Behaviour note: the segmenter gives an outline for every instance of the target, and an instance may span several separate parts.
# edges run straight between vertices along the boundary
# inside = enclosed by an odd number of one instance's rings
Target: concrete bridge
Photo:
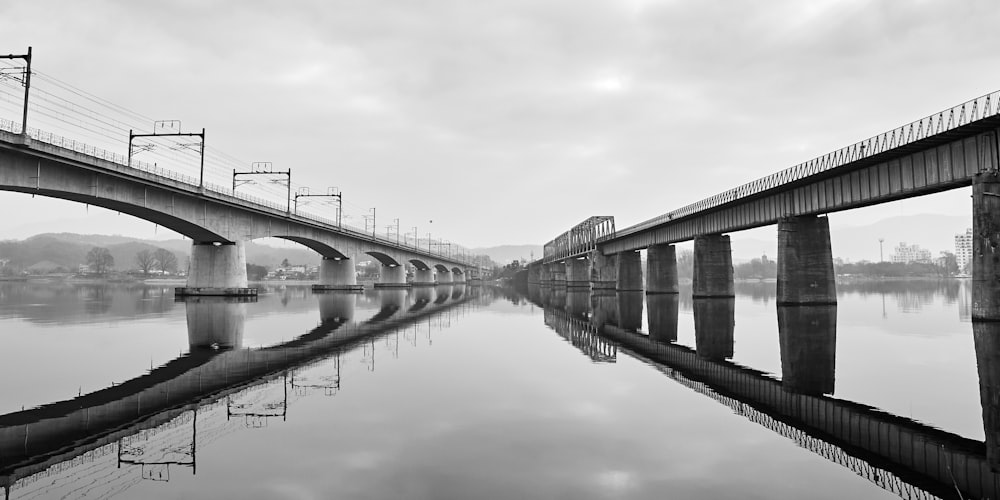
[[[318,289],[359,289],[354,264],[364,255],[375,258],[382,266],[377,287],[407,287],[406,268],[414,268],[416,284],[463,283],[469,277],[478,277],[479,267],[463,258],[435,252],[343,226],[333,221],[293,213],[284,205],[236,195],[231,191],[132,160],[118,155],[29,128],[28,136],[0,130],[0,189],[79,202],[125,213],[160,225],[190,238],[192,247],[187,286],[176,290],[180,295],[253,295],[257,290],[248,287],[244,243],[258,238],[273,237],[300,243],[322,256]],[[6,129],[13,129],[14,125],[4,121]]]
[[[185,300],[190,352],[143,375],[114,386],[69,400],[55,402],[33,409],[0,415],[0,485],[7,491],[17,480],[42,471],[53,465],[171,420],[182,413],[256,385],[265,383],[288,372],[350,349],[359,343],[407,328],[420,322],[459,308],[476,299],[480,289],[460,284],[411,290],[385,290],[380,293],[380,309],[372,318],[359,322],[354,318],[356,294],[336,292],[317,294],[321,323],[312,330],[286,343],[264,348],[242,348],[243,327],[247,304],[234,297],[192,297]]]
[[[528,282],[543,285],[658,293],[677,293],[677,273],[674,243],[694,240],[693,294],[698,297],[733,297],[733,272],[729,232],[776,224],[778,240],[778,304],[836,304],[830,232],[826,214],[973,185],[973,319],[1000,320],[1000,262],[992,257],[1000,242],[1000,149],[997,136],[1000,125],[1000,92],[994,92],[833,152],[624,229],[616,229],[613,216],[592,216],[545,244],[544,257],[528,266]],[[639,252],[647,251],[647,272],[644,280]]]
[[[782,379],[727,361],[732,355],[733,299],[723,298],[694,298],[695,349],[677,344],[678,294],[648,295],[648,332],[637,332],[635,325],[642,323],[643,293],[605,293],[532,286],[530,299],[545,309],[546,324],[579,347],[582,352],[593,359],[594,345],[607,352],[625,353],[651,365],[670,378],[731,408],[733,412],[796,442],[800,446],[841,465],[881,487],[904,498],[997,498],[1000,493],[1000,418],[1000,322],[978,322],[973,325],[984,417],[986,442],[969,439],[855,402],[830,397],[834,385],[836,305],[778,307]]]

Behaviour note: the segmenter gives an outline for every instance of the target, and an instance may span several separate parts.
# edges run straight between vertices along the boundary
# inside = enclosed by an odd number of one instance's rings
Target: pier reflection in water
[[[464,286],[449,286],[438,289],[440,302],[416,312],[405,308],[409,301],[406,290],[387,290],[378,292],[379,307],[369,319],[354,322],[360,293],[330,292],[315,295],[320,325],[286,343],[262,348],[242,348],[244,325],[254,300],[202,297],[179,300],[177,305],[185,308],[189,353],[132,380],[71,399],[0,416],[0,483],[7,498],[112,496],[143,480],[170,481],[171,466],[197,471],[197,449],[239,428],[264,428],[272,420],[286,421],[294,402],[315,393],[331,396],[342,390],[343,364],[348,359],[360,360],[373,371],[376,339],[383,339],[398,358],[399,334],[443,316],[449,321],[434,323],[437,329],[446,328],[461,309],[478,306],[478,294],[467,295]],[[283,293],[279,298],[286,306],[293,296]],[[102,481],[93,482],[94,474],[103,475]]]
[[[641,310],[642,298],[629,293],[610,294],[602,291],[591,294],[593,311],[587,324],[569,306],[559,308],[555,302],[543,303],[547,325],[593,358],[593,346],[642,358],[674,380],[729,407],[733,411],[858,474],[886,490],[905,498],[998,498],[1000,484],[1000,323],[973,323],[979,373],[985,443],[966,438],[899,416],[888,414],[859,403],[830,398],[835,390],[837,306],[776,306],[781,366],[781,379],[726,361],[733,356],[736,335],[735,298],[696,298],[689,303],[694,315],[695,349],[676,344],[680,297],[676,294],[653,294],[646,296],[648,332],[635,332],[632,320],[621,321],[623,311]],[[556,297],[556,291],[528,290],[529,298]],[[577,341],[585,330],[588,342]]]

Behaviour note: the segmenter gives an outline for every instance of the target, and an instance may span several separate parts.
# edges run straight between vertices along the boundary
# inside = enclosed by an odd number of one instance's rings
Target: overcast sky
[[[292,168],[297,183],[321,191],[336,185],[355,207],[375,207],[379,227],[398,217],[404,233],[413,229],[471,247],[544,242],[590,215],[612,215],[625,227],[1000,88],[1000,9],[991,1],[784,1],[754,2],[625,0],[421,1],[208,2],[44,1],[0,2],[0,54],[21,53],[32,45],[36,70],[147,117],[182,120],[186,129],[206,128],[208,145],[245,161],[272,161],[276,169]],[[165,237],[163,228],[76,204],[0,193],[0,222],[0,238],[20,238],[45,230]],[[917,211],[969,214],[968,191],[831,216],[834,222],[853,223]],[[46,117],[32,115],[30,125],[46,129]],[[20,119],[10,106],[0,109],[3,118]],[[117,150],[124,154],[128,138],[123,136]]]

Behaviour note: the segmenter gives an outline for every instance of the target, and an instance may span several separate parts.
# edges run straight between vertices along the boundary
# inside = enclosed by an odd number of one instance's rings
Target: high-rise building
[[[891,262],[898,263],[923,262],[931,262],[931,252],[916,245],[908,245],[904,242],[900,242],[895,249],[894,253],[891,258]]]
[[[958,267],[961,273],[967,271],[967,267],[972,258],[972,228],[967,228],[965,234],[955,234],[955,254]]]

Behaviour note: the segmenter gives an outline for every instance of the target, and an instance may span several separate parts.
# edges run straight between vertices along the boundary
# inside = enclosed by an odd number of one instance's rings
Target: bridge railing
[[[560,235],[543,246],[543,259],[546,263],[577,255],[596,249],[598,242],[614,237],[615,233],[614,216],[592,216]]]
[[[792,182],[860,160],[874,156],[986,118],[1000,114],[1000,91],[995,91],[950,108],[815,158],[675,210],[618,231],[618,236],[623,236],[656,226],[668,221],[685,217],[770,190]]]
[[[163,168],[154,163],[143,162],[132,158],[130,163],[127,156],[92,146],[88,144],[28,126],[28,135],[32,140],[51,146],[71,151],[109,162],[121,167],[145,172],[163,178],[183,183],[193,187],[199,187],[199,179]],[[474,264],[456,259],[450,255],[423,249],[415,244],[398,243],[394,239],[378,236],[355,226],[347,225],[304,211],[297,211],[295,216],[326,225],[331,230],[346,233],[356,238],[370,240],[390,246],[403,247],[451,261],[457,261],[470,266]],[[287,213],[287,205],[233,190],[214,183],[203,183],[205,190],[217,194],[233,197],[252,204]],[[21,125],[13,121],[0,118],[0,130],[17,134],[21,132]]]

